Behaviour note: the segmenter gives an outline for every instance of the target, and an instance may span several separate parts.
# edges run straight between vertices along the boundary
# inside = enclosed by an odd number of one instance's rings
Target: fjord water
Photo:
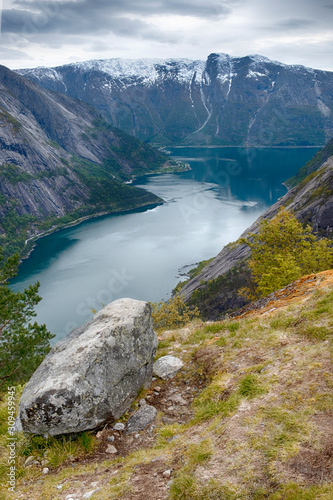
[[[39,240],[29,259],[24,261],[17,277],[12,283],[14,290],[20,290],[37,280],[41,282],[40,295],[44,298],[36,308],[38,322],[45,323],[50,331],[56,335],[54,342],[61,339],[75,327],[89,320],[95,310],[120,297],[129,297],[142,300],[156,301],[170,297],[171,291],[189,268],[200,261],[213,257],[228,243],[237,239],[244,230],[267,208],[287,191],[282,182],[293,175],[314,155],[318,148],[275,149],[252,149],[211,147],[172,148],[171,155],[190,164],[191,170],[182,173],[157,175],[137,179],[136,184],[156,194],[165,200],[164,204],[146,209],[95,218],[73,227],[62,230]]]

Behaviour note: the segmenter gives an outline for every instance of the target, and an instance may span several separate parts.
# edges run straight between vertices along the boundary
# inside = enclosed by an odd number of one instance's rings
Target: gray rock
[[[166,379],[173,378],[180,369],[184,366],[182,361],[178,358],[171,355],[167,355],[158,359],[153,365],[153,374],[165,380]]]
[[[106,449],[105,452],[109,454],[116,454],[118,451],[115,446],[114,446],[110,444],[109,444]]]
[[[112,435],[111,435],[107,437],[107,441],[110,442],[114,442],[115,441],[115,437]]]
[[[180,395],[182,394],[177,393],[173,395],[172,395],[168,398],[169,400],[170,401],[175,404],[183,405],[183,406],[187,404],[186,400]]]
[[[99,427],[105,423],[119,418],[128,409],[135,399],[139,390],[150,385],[152,376],[152,363],[158,342],[153,330],[149,303],[130,299],[119,299],[99,311],[89,323],[74,330],[54,347],[26,385],[19,403],[19,411],[15,425],[16,429],[35,434],[55,435],[78,432]]]
[[[147,404],[140,407],[130,418],[127,423],[125,433],[136,433],[143,430],[151,423],[152,423],[157,413],[156,408]]]
[[[125,424],[124,424],[120,422],[116,423],[113,427],[114,430],[119,431],[123,431],[125,428]]]

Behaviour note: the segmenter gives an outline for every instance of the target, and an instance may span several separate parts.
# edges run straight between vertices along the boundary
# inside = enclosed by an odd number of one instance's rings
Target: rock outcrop
[[[130,407],[141,387],[151,384],[153,359],[158,343],[157,338],[153,330],[149,303],[130,299],[119,299],[110,304],[97,313],[89,323],[74,330],[54,347],[26,385],[19,403],[19,411],[15,427],[28,433],[54,435],[78,432],[89,429],[93,429],[120,417]]]

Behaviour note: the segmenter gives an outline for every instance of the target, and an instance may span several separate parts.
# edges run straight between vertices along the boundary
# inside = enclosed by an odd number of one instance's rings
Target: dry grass
[[[172,383],[156,381],[162,386],[158,397],[151,389],[144,394],[158,409],[160,414],[154,434],[137,449],[124,448],[123,456],[106,462],[96,455],[88,464],[78,463],[54,470],[46,478],[38,470],[26,471],[18,483],[18,494],[14,497],[34,500],[63,499],[70,493],[90,491],[92,483],[97,482],[100,490],[93,494],[92,499],[152,500],[165,499],[212,500],[264,500],[329,500],[333,498],[332,465],[333,453],[332,352],[333,294],[330,282],[326,287],[322,285],[304,299],[297,301],[294,294],[290,303],[283,302],[283,307],[262,315],[253,314],[241,319],[208,324],[197,321],[180,330],[163,332],[160,337],[160,353],[177,354],[185,363],[184,369]],[[186,398],[186,407],[174,415],[167,413],[167,400],[176,391]],[[171,481],[163,477],[163,470],[172,469]],[[164,425],[162,415],[167,415],[172,421]],[[55,487],[63,483],[61,491]]]

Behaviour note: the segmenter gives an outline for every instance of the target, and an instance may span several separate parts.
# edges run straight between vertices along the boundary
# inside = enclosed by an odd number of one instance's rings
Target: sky
[[[125,58],[129,59],[152,58],[183,58],[205,60],[210,53],[226,53],[236,57],[257,54],[289,64],[298,64],[319,69],[333,71],[333,0],[0,0],[1,21],[0,44],[0,63],[12,69],[42,66],[54,66],[93,59]]]

